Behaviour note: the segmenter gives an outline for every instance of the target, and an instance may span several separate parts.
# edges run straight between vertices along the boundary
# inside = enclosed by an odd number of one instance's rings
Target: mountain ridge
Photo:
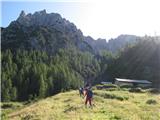
[[[56,40],[55,36],[53,39],[53,35],[55,35],[55,32],[60,33],[57,38],[60,37],[60,40],[65,39],[66,41],[70,41],[73,44],[79,49],[83,51],[87,50],[93,53],[99,54],[101,50],[107,50],[113,52],[111,53],[116,53],[119,49],[123,48],[127,45],[125,44],[130,44],[135,43],[135,39],[139,39],[140,37],[132,35],[121,35],[114,39],[109,39],[108,42],[104,39],[99,38],[96,40],[89,36],[84,36],[81,30],[77,28],[75,24],[64,18],[62,18],[60,14],[56,13],[47,13],[45,9],[44,10],[36,12],[32,14],[30,13],[26,14],[24,10],[22,10],[17,20],[11,22],[9,26],[5,28],[2,29],[2,49],[4,49],[3,45],[4,46],[8,46],[7,45],[6,41],[10,43],[12,38],[13,41],[17,41],[14,39],[23,39],[24,43],[29,43],[25,46],[29,46],[35,48],[37,42],[37,46],[43,47],[45,47],[38,44],[42,44],[39,39],[45,39],[43,42],[44,44],[44,41],[48,41],[46,39],[46,34],[52,34],[49,39],[52,44],[55,38]],[[37,38],[36,34],[35,37],[32,33],[36,31],[36,27],[38,32],[39,31],[41,35]],[[55,44],[50,46],[51,45],[46,44],[52,48],[58,45]],[[50,51],[52,54],[54,50],[51,49]],[[15,28],[18,32],[19,33],[15,32],[14,31]],[[62,41],[62,43],[66,44],[67,42]],[[22,45],[22,40],[19,40]],[[39,30],[43,28],[43,31]],[[46,32],[45,36],[43,34]],[[61,37],[59,36],[63,36],[63,38]],[[66,47],[65,45],[63,46]]]
[[[114,38],[109,39],[108,41],[105,39],[97,38],[99,39],[95,40],[91,37],[89,36],[85,37],[86,42],[92,46],[92,48],[97,52],[95,53],[99,53],[102,50],[106,50],[112,52],[112,53],[116,53],[121,49],[125,47],[126,45],[130,44],[134,44],[138,42],[139,42],[141,37],[134,35],[133,35],[124,34],[120,35],[116,38],[112,39]]]
[[[47,14],[45,10],[38,12],[33,13],[35,14],[30,14],[30,13],[26,15],[24,11],[22,11],[16,21],[11,22],[9,26],[7,28],[3,28],[2,31],[2,50],[8,48],[19,48],[23,46],[22,48],[26,48],[25,49],[29,47],[34,49],[38,49],[37,46],[41,48],[46,47],[44,46],[49,46],[50,52],[53,53],[55,52],[55,49],[63,48],[72,46],[83,51],[85,50],[88,51],[92,51],[90,46],[83,40],[83,34],[74,24],[63,18],[58,14],[57,13],[53,13]],[[13,43],[12,45],[17,42],[17,43],[21,43],[12,47],[10,46],[12,42]],[[58,47],[55,46],[60,46]]]

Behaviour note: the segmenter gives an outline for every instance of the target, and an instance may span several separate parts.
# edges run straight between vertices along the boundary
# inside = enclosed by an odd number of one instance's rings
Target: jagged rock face
[[[95,40],[89,36],[85,37],[85,41],[90,45],[92,46],[92,47],[96,52],[97,53],[98,53],[102,50],[107,50],[113,53],[115,53],[120,49],[124,48],[127,44],[132,44],[138,42],[138,41],[140,37],[139,37],[132,35],[122,35],[118,36],[118,37],[114,39],[110,39],[107,43],[105,39],[100,39],[100,38],[96,40]]]
[[[129,44],[133,44],[139,41],[140,39],[139,40],[140,37],[133,35],[122,35],[118,36],[118,37],[114,39],[110,39],[108,42],[108,48],[107,49],[112,52],[114,53],[118,51],[117,50],[124,48],[125,46]]]
[[[100,50],[104,50],[107,49],[107,43],[105,39],[100,39],[100,38],[96,40],[95,41],[92,37],[88,36],[86,38],[85,36],[85,41],[90,45],[92,45],[90,46],[94,49],[95,53],[99,54]]]
[[[59,31],[68,33],[71,32],[77,32],[82,35],[82,32],[76,28],[76,26],[74,24],[63,18],[58,14],[56,13],[52,13],[48,14],[47,15],[46,10],[42,10],[44,11],[35,12],[32,16],[32,14],[28,14],[26,15],[23,10],[20,15],[16,21],[22,25],[25,26],[29,27],[32,26],[40,26],[51,27]]]
[[[91,51],[92,51],[92,49],[90,45],[89,45],[84,41],[84,37],[82,33],[79,29],[77,29],[75,25],[67,20],[61,17],[59,14],[55,13],[48,14],[44,9],[43,11],[37,12],[33,14],[26,14],[23,10],[20,14],[20,15],[16,21],[11,22],[11,23],[8,27],[3,29],[2,32],[2,50],[5,49],[9,48],[14,49],[18,48],[33,49],[44,50],[49,52],[50,53],[55,52],[57,49],[69,47],[69,46],[76,47],[81,50],[86,51],[84,50]]]
[[[48,15],[44,9],[43,11],[37,12],[36,11],[33,15],[31,14],[27,14],[27,16],[23,10],[20,14],[20,15],[16,21],[25,26],[43,26],[41,25],[46,26],[50,26],[56,24],[56,22],[58,23],[62,22],[62,19],[60,15],[55,13],[49,14]]]
[[[57,49],[62,48],[70,47],[74,47],[82,51],[88,51],[94,53],[99,54],[101,50],[107,50],[113,52],[111,53],[116,53],[119,49],[123,48],[126,44],[136,42],[136,41],[138,37],[137,36],[129,35],[121,35],[115,39],[110,39],[107,43],[105,39],[100,39],[94,40],[92,37],[88,36],[87,37],[83,36],[83,34],[74,24],[63,18],[58,14],[56,13],[49,13],[51,14],[46,13],[46,9],[42,11],[36,12],[33,14],[26,14],[23,10],[20,14],[16,21],[11,22],[11,23],[7,28],[3,28],[2,31],[2,50],[9,48],[12,49],[22,48],[25,49],[29,49],[44,50],[50,53],[56,52]]]

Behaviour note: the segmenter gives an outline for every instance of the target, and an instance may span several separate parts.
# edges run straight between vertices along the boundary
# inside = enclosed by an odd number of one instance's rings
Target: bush
[[[9,108],[13,108],[15,106],[11,103],[6,103],[2,104],[1,108],[5,109]]]
[[[155,88],[152,88],[147,91],[153,94],[160,94],[160,90]]]
[[[7,103],[3,103],[1,104],[1,108],[6,109],[10,108],[14,108],[21,107],[21,105],[16,103],[9,102]]]
[[[104,84],[103,87],[106,88],[117,88],[118,86],[114,84]]]
[[[157,101],[153,99],[150,99],[146,101],[146,104],[157,104]]]
[[[108,88],[104,90],[108,91],[115,91],[120,89],[117,88]]]
[[[94,94],[104,98],[112,99],[116,99],[121,101],[126,100],[130,99],[126,96],[119,96],[115,94],[110,94],[106,93],[102,94],[96,93]]]
[[[128,91],[131,92],[142,93],[144,91],[140,88],[132,88]]]
[[[104,94],[104,98],[115,99],[123,101],[124,100],[123,97],[114,95],[115,94]]]
[[[130,85],[121,85],[120,88],[132,88],[134,86]]]
[[[101,84],[97,85],[96,84],[96,89],[100,90],[103,89],[103,85],[99,85]]]
[[[105,89],[117,90],[118,86],[114,84],[106,84],[102,85],[96,85],[96,87],[98,90]]]

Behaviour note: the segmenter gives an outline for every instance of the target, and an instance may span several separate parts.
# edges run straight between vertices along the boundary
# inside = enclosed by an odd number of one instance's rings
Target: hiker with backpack
[[[85,102],[85,106],[87,106],[88,101],[89,103],[89,105],[92,106],[92,101],[93,93],[91,89],[92,88],[87,87],[89,88],[85,88],[84,91]]]

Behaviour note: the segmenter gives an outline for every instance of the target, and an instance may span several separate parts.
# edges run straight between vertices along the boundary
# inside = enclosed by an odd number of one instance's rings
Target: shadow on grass
[[[146,102],[146,104],[153,105],[157,104],[157,101],[153,99],[148,99]]]
[[[119,96],[114,94],[104,93],[93,93],[96,95],[102,97],[106,99],[116,99],[121,101],[126,100],[130,99],[129,98],[128,96]]]
[[[71,106],[64,110],[64,113],[71,112],[71,111],[75,111],[81,107],[77,107]]]

